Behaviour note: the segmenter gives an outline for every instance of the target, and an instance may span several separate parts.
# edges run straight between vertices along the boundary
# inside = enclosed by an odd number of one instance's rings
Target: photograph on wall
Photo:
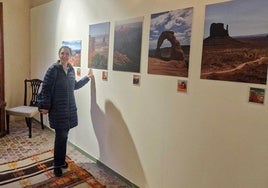
[[[262,104],[264,104],[265,93],[265,89],[261,88],[258,88],[250,87],[249,94],[249,102],[257,103]]]
[[[63,46],[67,46],[71,48],[72,50],[72,55],[69,61],[70,64],[75,67],[81,67],[81,49],[82,41],[80,40],[74,40],[72,41],[62,41],[62,44]]]
[[[267,76],[267,66],[264,61],[268,56],[268,23],[267,14],[268,0],[259,0],[255,1],[249,0],[236,0],[233,1],[208,5],[206,7],[203,43],[201,70],[201,79],[205,79],[226,81],[250,83],[262,84],[266,84]]]
[[[81,75],[81,68],[77,68],[76,73],[78,74],[76,75],[80,77]]]
[[[180,92],[186,93],[187,91],[187,80],[178,80],[177,85],[177,91]]]
[[[140,75],[133,75],[133,85],[136,86],[140,86]]]
[[[114,42],[113,67],[113,70],[118,71],[135,72],[139,73],[140,71],[141,52],[142,34],[143,17],[139,17],[139,18],[130,19],[121,21],[115,21]]]
[[[102,71],[102,80],[107,81],[108,79],[108,71]]]
[[[153,14],[151,16],[150,31],[149,42],[148,73],[151,74],[164,75],[184,77],[188,77],[189,58],[190,50],[190,44],[192,27],[193,9],[191,6],[191,8],[181,9],[169,11]]]
[[[88,53],[88,66],[89,68],[102,69],[107,70],[108,66],[109,45],[110,28],[110,24],[109,22],[106,22],[102,23],[89,25],[89,34]]]

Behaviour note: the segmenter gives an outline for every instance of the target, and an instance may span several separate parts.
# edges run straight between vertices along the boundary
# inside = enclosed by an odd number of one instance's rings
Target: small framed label
[[[250,87],[249,92],[249,97],[248,101],[253,103],[264,104],[265,94],[265,89],[261,88],[258,88]]]
[[[180,92],[186,93],[187,91],[187,80],[178,80],[177,85],[177,91]]]

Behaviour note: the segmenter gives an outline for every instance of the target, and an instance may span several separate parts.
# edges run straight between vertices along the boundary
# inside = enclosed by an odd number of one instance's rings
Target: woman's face
[[[69,59],[70,59],[71,53],[69,49],[67,48],[62,48],[59,53],[59,57],[61,62],[64,63],[68,63]]]

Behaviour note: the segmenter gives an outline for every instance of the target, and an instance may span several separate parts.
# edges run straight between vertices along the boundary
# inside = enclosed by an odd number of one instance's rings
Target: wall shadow
[[[93,78],[91,81],[91,109],[90,111],[94,130],[98,141],[99,147],[100,157],[98,160],[119,174],[126,178],[133,183],[141,187],[145,187],[146,181],[143,169],[134,143],[125,121],[124,120],[118,108],[109,100],[105,102],[105,112],[103,112],[97,103],[96,92],[96,88],[95,81]],[[128,177],[125,177],[124,174],[128,174]]]

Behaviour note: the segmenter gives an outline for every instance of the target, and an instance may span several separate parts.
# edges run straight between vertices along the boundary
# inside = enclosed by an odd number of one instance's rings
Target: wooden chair
[[[33,137],[32,136],[32,121],[33,117],[39,113],[40,113],[40,118],[41,124],[42,129],[44,129],[43,120],[43,114],[41,114],[38,109],[37,96],[39,91],[40,85],[41,87],[42,80],[36,79],[27,79],[25,80],[24,81],[24,88],[25,86],[24,95],[24,105],[22,106],[18,106],[7,109],[6,110],[6,116],[7,134],[9,134],[9,121],[10,115],[16,116],[20,116],[24,117],[27,125],[29,129],[29,138]],[[31,91],[30,90],[28,94],[28,88],[30,85]],[[28,102],[27,98],[31,100]]]

